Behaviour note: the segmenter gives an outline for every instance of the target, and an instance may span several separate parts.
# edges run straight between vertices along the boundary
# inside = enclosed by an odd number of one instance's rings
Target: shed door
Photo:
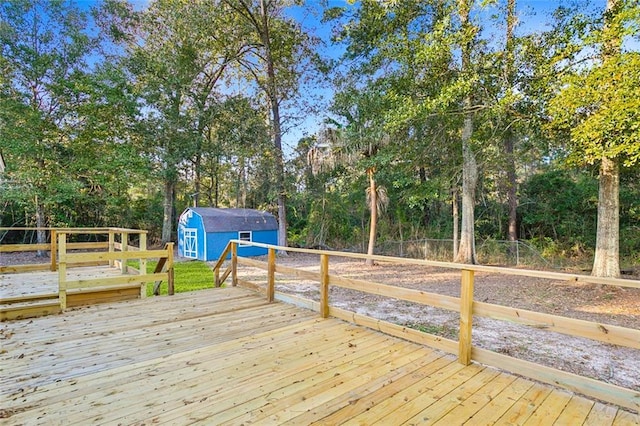
[[[184,238],[184,257],[187,258],[197,259],[197,229],[189,228],[185,228],[183,236]]]

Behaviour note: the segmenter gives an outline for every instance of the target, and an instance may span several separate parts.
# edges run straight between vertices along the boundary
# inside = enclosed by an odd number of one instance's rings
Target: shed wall
[[[207,234],[207,252],[206,261],[212,261],[217,260],[229,241],[233,239],[238,239],[238,232],[229,232],[213,233],[211,232]],[[252,241],[267,244],[277,244],[277,231],[273,230],[274,231],[252,231]],[[238,255],[243,257],[254,256],[259,256],[267,254],[267,249],[256,247],[246,247],[238,246]],[[246,230],[238,230],[242,231]]]
[[[252,232],[252,241],[267,244],[277,245],[277,229],[269,230],[254,230],[252,225],[248,224],[246,229],[239,229],[231,231],[217,232],[215,231],[205,232],[205,226],[203,217],[196,210],[189,208],[183,212],[179,219],[178,230],[178,255],[184,258],[186,245],[185,236],[185,230],[195,230],[196,234],[196,245],[197,259],[204,261],[213,261],[217,260],[230,240],[235,239],[239,239],[239,232],[248,231]],[[238,246],[238,256],[258,256],[267,254],[267,249],[256,247],[246,247]]]
[[[196,229],[197,259],[205,261],[205,252],[206,248],[205,243],[205,235],[203,223],[201,216],[191,210],[191,214],[186,216],[186,219],[181,217],[181,220],[178,226],[178,255],[185,258],[185,229]]]

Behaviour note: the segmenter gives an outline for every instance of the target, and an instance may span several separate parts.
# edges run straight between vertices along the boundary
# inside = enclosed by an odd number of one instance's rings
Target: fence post
[[[66,241],[67,235],[64,233],[60,233],[58,236],[58,248],[60,252],[59,259],[58,275],[59,297],[60,306],[62,311],[66,310],[67,304],[67,287],[66,278],[67,256]]]
[[[329,318],[329,256],[326,254],[321,254],[320,257],[320,314],[322,318]]]
[[[122,231],[121,236],[121,251],[124,252],[128,251],[128,233]],[[121,273],[125,275],[128,271],[127,263],[127,259],[123,258],[122,260],[121,258]]]
[[[519,266],[519,240],[517,240],[515,241],[516,247],[516,266]]]
[[[139,237],[139,250],[142,252],[147,250],[147,234],[143,232],[140,232]],[[147,259],[139,258],[139,275],[147,275]],[[143,298],[147,297],[147,287],[148,283],[144,281],[141,285],[140,293],[140,297]]]
[[[219,267],[215,267],[213,271],[214,275],[214,286],[215,288],[219,288],[220,286],[220,274]]]
[[[267,282],[267,298],[268,302],[273,302],[275,298],[275,278],[276,256],[276,250],[270,247],[268,250],[268,268],[267,273],[268,271]]]
[[[233,287],[237,286],[238,279],[237,278],[237,249],[238,245],[236,242],[232,242],[231,245],[231,267],[232,281],[232,285]]]
[[[473,299],[474,287],[474,271],[463,269],[461,272],[461,301],[460,318],[459,341],[459,347],[458,362],[464,365],[469,365],[471,362],[472,338]]]
[[[111,230],[109,230],[108,239],[108,249],[109,253],[114,253],[115,251],[115,233]],[[111,259],[109,261],[109,267],[114,267],[115,260]]]
[[[167,259],[166,264],[168,277],[167,281],[168,285],[168,295],[174,295],[175,291],[174,282],[174,243],[171,242],[166,244],[167,254]]]
[[[56,229],[51,229],[50,234],[51,245],[50,250],[50,256],[51,264],[50,271],[56,271],[57,269],[57,234]]]

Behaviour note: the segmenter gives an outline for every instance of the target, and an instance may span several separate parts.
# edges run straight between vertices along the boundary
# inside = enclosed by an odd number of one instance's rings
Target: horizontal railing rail
[[[108,241],[93,241],[85,242],[67,241],[67,250],[98,250],[103,249],[122,250],[121,242],[116,241],[116,236],[119,236],[120,240],[129,239],[129,235],[137,235],[139,239],[146,238],[147,231],[115,227],[87,228],[31,227],[0,227],[0,234],[4,232],[32,232],[43,231],[49,233],[47,243],[32,243],[8,244],[0,242],[0,253],[27,252],[49,252],[49,262],[9,265],[0,265],[0,274],[42,271],[57,271],[57,232],[62,231],[69,235],[105,235]],[[127,244],[129,250],[138,250],[138,248]],[[67,267],[80,266],[68,263]]]
[[[84,233],[85,229],[56,229],[58,250],[58,281],[61,310],[66,309],[67,292],[89,292],[99,290],[108,291],[135,287],[139,287],[139,295],[142,299],[147,296],[147,285],[152,282],[166,281],[173,290],[173,243],[168,243],[162,250],[147,250],[147,231],[138,231],[121,228],[108,228],[107,233],[108,241],[106,247],[108,251],[96,251],[76,253],[67,251],[70,245],[67,241],[70,235]],[[73,280],[68,280],[67,265],[93,265],[95,264],[106,264],[120,268],[121,276]],[[151,273],[147,273],[147,259],[157,259],[164,264],[164,270]],[[137,236],[138,246],[129,245],[129,235]],[[138,268],[128,267],[128,260],[138,260]],[[120,241],[115,241],[118,236]]]
[[[562,386],[580,393],[635,410],[640,410],[640,392],[600,381],[566,372],[473,346],[471,338],[474,316],[483,317],[520,324],[526,326],[634,349],[640,349],[640,330],[487,303],[474,300],[474,273],[481,272],[533,277],[568,282],[576,282],[632,288],[640,288],[640,281],[636,280],[594,277],[585,275],[462,264],[331,251],[294,248],[232,240],[214,267],[215,286],[221,286],[230,274],[233,285],[237,284],[264,292],[269,301],[276,299],[293,303],[318,311],[323,318],[332,316],[410,340],[432,346],[458,356],[459,362],[466,365],[475,361],[505,369],[544,382]],[[330,305],[328,296],[330,285],[449,310],[459,313],[458,341],[452,340],[341,309]],[[399,287],[381,283],[331,274],[329,262],[331,257],[362,259],[371,258],[378,262],[437,267],[460,271],[461,298]],[[287,274],[302,279],[316,281],[319,285],[319,302],[300,298],[293,295],[277,292],[275,288],[275,273]],[[278,251],[314,254],[319,256],[319,273],[276,264],[276,255]],[[266,270],[266,288],[258,283],[238,278],[237,269],[238,264]],[[266,262],[237,256],[237,248],[239,243],[265,248],[268,254]],[[232,260],[220,279],[220,270],[230,252]]]
[[[0,232],[5,231],[32,231],[45,230],[50,232],[50,242],[46,244],[0,244],[0,252],[23,252],[44,250],[50,252],[50,262],[37,264],[13,265],[0,266],[0,273],[15,273],[50,270],[58,272],[58,291],[55,297],[59,298],[60,310],[67,309],[67,294],[81,294],[95,292],[110,292],[128,289],[130,294],[135,288],[139,297],[147,297],[147,284],[155,282],[158,287],[161,282],[168,282],[169,294],[173,294],[173,262],[173,243],[167,243],[163,249],[151,250],[147,249],[147,231],[124,228],[112,227],[110,228],[0,228]],[[69,279],[68,269],[74,267],[106,265],[120,269],[121,276],[103,276],[92,278]],[[0,299],[4,304],[23,302],[30,298],[34,300],[45,298],[36,296],[8,298]],[[148,259],[158,259],[163,268],[147,274],[147,263]],[[77,242],[78,236],[97,235],[105,241]],[[138,267],[128,266],[128,260],[138,260]]]

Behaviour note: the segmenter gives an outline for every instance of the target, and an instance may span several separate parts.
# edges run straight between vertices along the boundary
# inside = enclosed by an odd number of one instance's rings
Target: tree
[[[478,167],[474,150],[472,144],[474,111],[473,110],[474,100],[470,85],[462,100],[463,116],[463,123],[461,136],[463,161],[462,170],[462,212],[461,235],[460,243],[455,261],[463,263],[476,263],[475,242],[475,194],[478,178]],[[463,78],[473,82],[472,51],[478,28],[473,25],[470,20],[470,11],[474,0],[459,0],[458,13],[461,25],[461,65],[460,72]]]
[[[203,145],[196,158],[200,164],[194,164],[194,169],[202,171],[201,186],[194,188],[196,192],[202,192],[202,197],[208,200],[209,205],[216,207],[223,202],[239,208],[247,207],[248,182],[250,178],[250,170],[253,163],[260,162],[261,158],[268,157],[270,143],[268,128],[258,107],[247,98],[243,96],[235,96],[224,100],[211,108],[211,116],[206,125]],[[220,194],[220,189],[225,180],[225,169],[228,174],[228,197],[225,202]]]
[[[376,174],[378,167],[384,167],[384,161],[381,161],[380,150],[391,142],[389,136],[384,129],[384,123],[381,119],[385,106],[381,92],[372,87],[362,90],[352,88],[345,90],[336,96],[333,109],[346,123],[341,129],[335,129],[329,132],[333,137],[332,145],[337,152],[335,156],[338,161],[348,164],[358,170],[364,169],[368,184],[366,191],[367,206],[370,212],[368,246],[366,253],[373,256],[376,242],[378,219],[379,215],[386,207],[389,201],[385,187],[378,184]],[[369,258],[365,261],[368,266],[373,266],[373,259]]]
[[[602,27],[588,36],[586,47],[599,46],[599,57],[593,58],[589,67],[580,66],[560,81],[561,89],[549,106],[553,120],[552,125],[568,132],[571,138],[571,160],[579,164],[599,164],[598,220],[595,255],[592,272],[593,276],[616,277],[620,275],[619,258],[619,199],[620,165],[630,166],[640,161],[640,132],[637,125],[640,120],[640,53],[622,50],[622,43],[627,33],[637,31],[640,11],[632,2],[608,0],[602,21]]]
[[[8,162],[8,173],[10,178],[19,189],[10,193],[19,199],[31,198],[36,227],[44,227],[53,222],[51,215],[56,205],[63,205],[75,196],[79,189],[79,182],[73,175],[74,165],[73,160],[74,144],[79,140],[78,135],[86,124],[85,117],[79,114],[79,108],[88,101],[84,91],[87,81],[87,58],[94,46],[94,41],[85,33],[87,18],[79,9],[64,1],[22,0],[2,3],[0,7],[3,68],[9,73],[2,79],[1,122],[3,150]],[[44,243],[46,237],[43,230],[38,235],[38,241]]]
[[[199,193],[202,142],[206,137],[206,130],[212,117],[211,109],[215,108],[218,94],[216,90],[225,69],[238,53],[239,46],[234,31],[213,31],[212,28],[230,28],[225,15],[218,4],[210,2],[191,2],[179,3],[163,0],[154,2],[146,9],[136,13],[127,1],[111,0],[103,4],[98,19],[102,26],[124,50],[125,56],[120,58],[134,81],[143,106],[140,111],[139,139],[141,143],[139,147],[156,165],[156,171],[163,181],[164,205],[162,236],[163,243],[171,240],[174,226],[175,197],[181,170],[191,158],[195,164],[196,182],[196,193]]]
[[[298,92],[299,85],[307,63],[313,56],[311,49],[312,41],[293,20],[284,17],[283,12],[290,2],[282,0],[221,0],[238,19],[237,23],[243,35],[244,43],[243,54],[238,57],[238,64],[247,79],[253,81],[263,96],[268,113],[272,144],[274,149],[275,173],[275,185],[277,193],[278,217],[278,245],[287,246],[286,196],[284,158],[282,147],[283,121],[283,108],[285,103],[295,98]]]
[[[515,140],[515,133],[513,129],[513,114],[507,114],[507,126],[503,135],[503,147],[506,163],[506,185],[508,212],[508,239],[512,242],[516,242],[518,238],[517,233],[517,181],[514,150]],[[504,52],[505,59],[504,62],[504,82],[507,89],[505,96],[513,98],[515,89],[515,41],[514,30],[517,23],[516,12],[516,0],[507,0],[505,45]]]

